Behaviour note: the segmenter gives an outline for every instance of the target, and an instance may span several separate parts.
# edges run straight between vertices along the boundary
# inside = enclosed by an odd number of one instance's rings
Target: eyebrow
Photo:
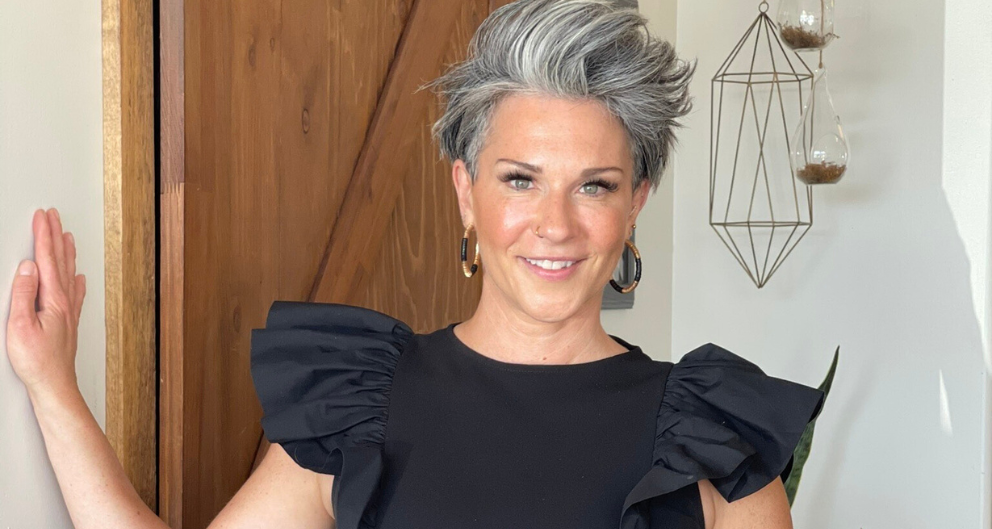
[[[504,158],[500,158],[495,163],[506,162],[520,167],[536,173],[541,174],[542,170],[540,167],[520,161]],[[622,173],[624,172],[621,168],[614,166],[607,167],[598,167],[588,168],[583,171],[581,176],[586,177],[609,171],[616,171]]]

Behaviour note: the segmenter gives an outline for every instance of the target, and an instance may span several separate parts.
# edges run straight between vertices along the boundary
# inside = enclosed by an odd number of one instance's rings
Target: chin
[[[519,300],[519,304],[527,314],[535,320],[547,323],[552,323],[566,320],[578,313],[584,302],[572,293],[566,297],[556,296],[545,296],[536,297],[530,292],[526,299]]]

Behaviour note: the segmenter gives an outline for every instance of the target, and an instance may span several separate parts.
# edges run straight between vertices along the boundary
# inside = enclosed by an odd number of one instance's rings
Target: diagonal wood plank
[[[372,270],[396,200],[403,186],[402,177],[408,173],[406,166],[418,147],[419,126],[434,100],[431,91],[417,89],[441,73],[444,66],[443,61],[449,42],[437,36],[451,34],[459,17],[461,0],[418,0],[413,7],[393,61],[368,134],[340,208],[309,297],[310,300],[349,302],[359,296],[359,286]]]

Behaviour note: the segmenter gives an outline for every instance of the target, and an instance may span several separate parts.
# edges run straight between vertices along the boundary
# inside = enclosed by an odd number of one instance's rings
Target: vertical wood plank
[[[186,78],[196,77],[197,87],[187,81],[187,112],[195,112],[195,136],[188,134],[184,224],[185,234],[183,380],[183,527],[205,528],[243,483],[251,466],[259,432],[259,409],[249,374],[249,330],[278,289],[278,181],[275,169],[280,70],[277,42],[281,26],[281,1],[269,0],[246,3],[231,0],[191,1],[186,15],[198,18],[195,59],[187,48]]]
[[[156,373],[156,283],[155,146],[153,12],[153,0],[104,0],[102,4],[103,47],[104,175],[105,261],[107,356],[106,379],[106,428],[108,439],[129,478],[143,501],[153,510],[157,509]]]
[[[183,497],[183,379],[182,375],[184,323],[184,190],[186,145],[185,108],[185,0],[159,0],[160,80],[160,264],[161,278],[160,282],[159,445],[159,516],[172,529],[182,529]]]

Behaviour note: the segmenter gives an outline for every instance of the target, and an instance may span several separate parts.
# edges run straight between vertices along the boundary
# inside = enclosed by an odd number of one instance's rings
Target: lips
[[[566,279],[573,274],[578,267],[585,259],[570,257],[558,257],[542,256],[534,258],[519,257],[520,261],[532,272],[539,277],[545,280],[552,281],[560,281]]]

